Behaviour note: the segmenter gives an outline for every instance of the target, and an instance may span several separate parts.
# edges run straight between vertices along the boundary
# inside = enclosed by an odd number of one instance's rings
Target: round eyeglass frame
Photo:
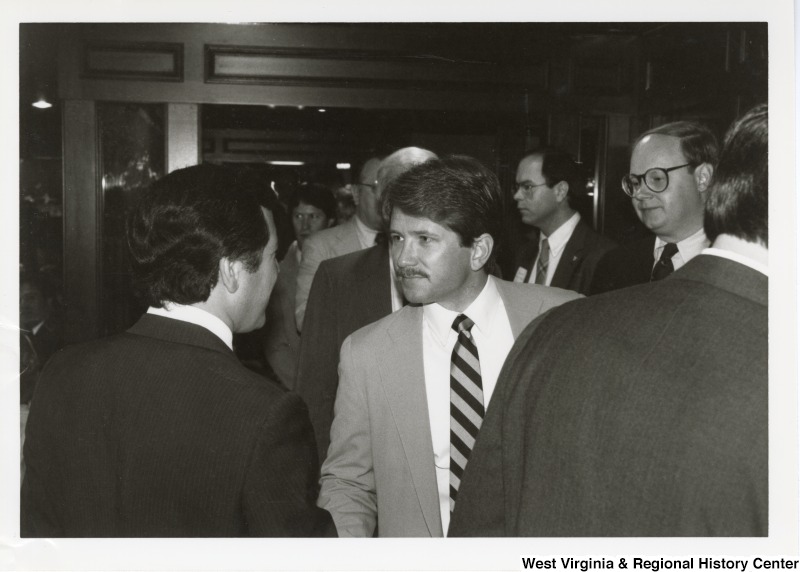
[[[663,168],[657,167],[649,169],[642,174],[636,174],[630,173],[623,176],[621,183],[622,189],[628,197],[633,197],[639,189],[642,181],[649,190],[656,193],[664,192],[669,186],[669,172],[692,165],[689,163],[667,168]],[[649,180],[652,176],[651,173],[663,173],[664,183],[662,188],[654,188]]]

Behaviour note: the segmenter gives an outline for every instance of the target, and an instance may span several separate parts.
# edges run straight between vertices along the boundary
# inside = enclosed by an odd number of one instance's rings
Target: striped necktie
[[[452,352],[450,382],[451,389],[450,422],[450,510],[453,511],[462,476],[482,423],[485,412],[478,351],[470,331],[475,323],[461,313],[455,319],[452,326],[459,336]]]
[[[537,268],[535,282],[537,284],[546,285],[550,250],[547,238],[544,238],[541,243],[540,251],[537,264]]]

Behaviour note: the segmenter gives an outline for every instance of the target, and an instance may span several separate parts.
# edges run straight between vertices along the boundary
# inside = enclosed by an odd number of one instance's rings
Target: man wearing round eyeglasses
[[[622,190],[630,197],[637,216],[655,236],[634,241],[609,252],[598,264],[590,293],[599,293],[646,282],[660,280],[684,265],[708,246],[709,242],[703,230],[703,219],[705,199],[717,159],[718,147],[715,136],[705,127],[695,122],[679,121],[657,127],[639,136],[634,145],[630,163],[630,172],[623,177]]]
[[[308,239],[304,246],[299,270],[297,276],[297,286],[295,298],[295,318],[298,331],[302,329],[309,292],[318,266],[322,261],[367,248],[375,244],[376,237],[380,229],[381,221],[378,211],[376,189],[378,169],[381,161],[381,157],[371,157],[363,164],[357,181],[352,188],[357,213],[344,224],[321,231]]]
[[[597,233],[581,217],[578,211],[579,201],[585,197],[586,179],[579,166],[568,152],[551,147],[537,150],[527,154],[520,162],[517,171],[514,197],[523,222],[538,229],[539,237],[522,246],[517,257],[517,270],[513,280],[519,282],[534,283],[576,291],[583,294],[588,294],[596,266],[601,257],[616,246],[614,242]]]

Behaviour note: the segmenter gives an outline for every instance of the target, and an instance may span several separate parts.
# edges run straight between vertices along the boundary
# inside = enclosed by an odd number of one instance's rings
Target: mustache
[[[424,272],[415,268],[396,268],[396,274],[398,278],[413,278],[417,277],[422,278],[429,278],[428,274]]]

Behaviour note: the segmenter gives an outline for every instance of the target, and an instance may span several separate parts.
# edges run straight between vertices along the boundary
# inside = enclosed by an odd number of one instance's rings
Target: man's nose
[[[405,242],[396,243],[396,253],[395,260],[398,267],[406,267],[413,266],[415,262],[415,256],[413,247],[409,242]]]
[[[520,201],[524,199],[524,195],[522,193],[521,189],[516,189],[513,195],[513,199],[517,201]]]

